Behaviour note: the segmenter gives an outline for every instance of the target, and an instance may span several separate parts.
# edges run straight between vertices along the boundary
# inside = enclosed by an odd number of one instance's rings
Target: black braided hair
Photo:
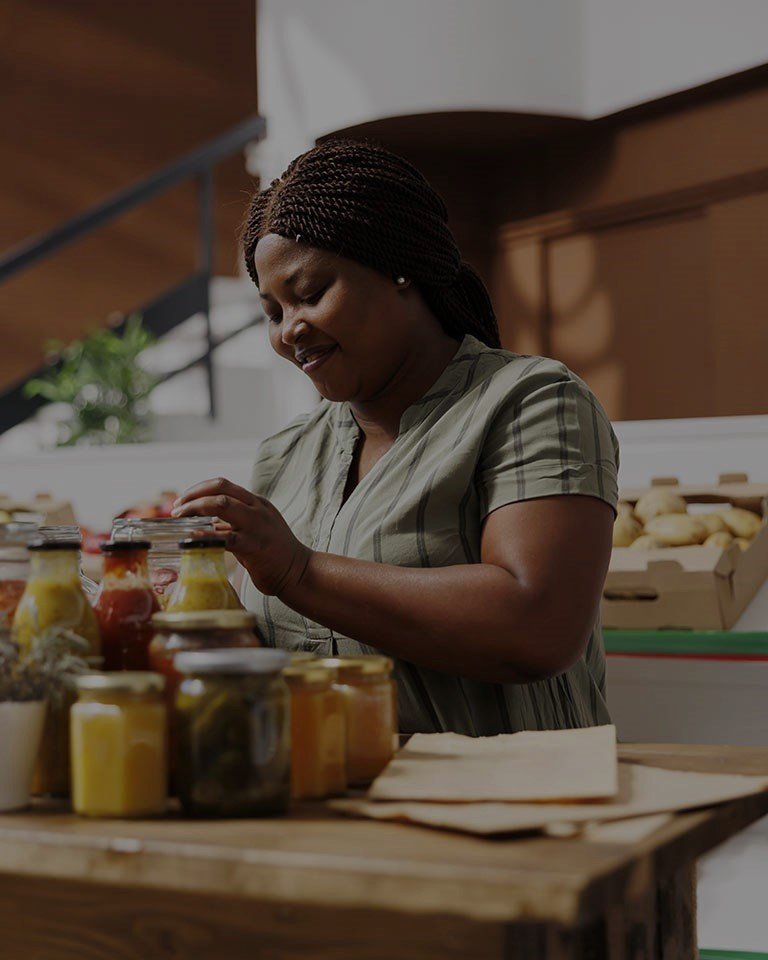
[[[490,347],[500,347],[498,328],[491,300],[481,279],[470,265],[462,260],[447,221],[446,205],[418,170],[404,159],[376,145],[356,140],[329,140],[296,158],[279,178],[253,197],[242,237],[245,265],[252,280],[258,285],[253,256],[260,237],[275,234],[326,249],[392,277],[405,276],[414,283],[446,332],[459,339],[469,332]]]

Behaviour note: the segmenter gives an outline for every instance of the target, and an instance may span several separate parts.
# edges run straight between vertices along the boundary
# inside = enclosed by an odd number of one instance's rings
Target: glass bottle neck
[[[209,579],[222,579],[227,580],[227,574],[225,562],[225,552],[223,548],[203,548],[184,551],[181,556],[180,578],[190,575],[194,577]]]
[[[129,551],[122,551],[104,555],[104,571],[103,582],[113,584],[119,581],[130,581],[132,585],[150,585],[148,566],[148,552],[144,550]]]
[[[72,550],[64,551],[43,551],[30,553],[30,578],[36,577],[64,582],[75,582],[79,584],[79,551]]]

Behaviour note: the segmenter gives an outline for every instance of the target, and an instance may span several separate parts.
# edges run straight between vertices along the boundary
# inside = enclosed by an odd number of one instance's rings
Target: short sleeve
[[[494,415],[483,445],[477,475],[478,490],[483,517],[505,504],[543,497],[568,494],[592,496],[606,501],[615,511],[618,497],[618,443],[606,414],[588,387],[561,364],[543,359],[530,373],[513,384]]]

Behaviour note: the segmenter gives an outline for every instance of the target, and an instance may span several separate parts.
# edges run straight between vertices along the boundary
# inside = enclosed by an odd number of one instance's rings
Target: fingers
[[[247,505],[240,500],[226,494],[218,494],[214,496],[203,496],[188,501],[174,510],[174,517],[199,516],[206,516],[219,518],[231,527],[239,529],[251,529],[255,525],[256,515],[257,499],[253,497],[253,505]]]
[[[203,498],[208,498],[218,496],[225,496],[251,506],[256,501],[256,497],[248,490],[224,478],[220,477],[199,482],[187,489],[174,503],[172,515],[177,516],[190,515],[181,512],[181,507],[193,501]]]

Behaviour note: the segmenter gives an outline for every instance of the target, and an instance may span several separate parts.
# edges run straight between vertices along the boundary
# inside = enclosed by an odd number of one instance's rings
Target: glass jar
[[[30,575],[12,623],[12,637],[23,653],[29,653],[33,639],[66,630],[76,634],[88,642],[92,659],[100,655],[100,637],[95,615],[83,591],[79,577],[79,541],[54,541],[37,540],[29,544]],[[69,796],[69,710],[75,698],[75,689],[64,690],[61,699],[50,703],[47,709],[43,735],[33,787],[33,793]]]
[[[0,627],[11,623],[28,578],[30,566],[26,546],[38,538],[50,542],[80,541],[80,528],[74,525],[40,526],[35,522],[22,521],[12,522],[0,524]],[[86,595],[89,599],[95,595],[97,585],[80,570],[80,582]]]
[[[396,687],[391,675],[393,667],[392,659],[384,656],[373,655],[368,656],[322,659],[323,664],[338,669],[336,688],[344,695],[347,737],[347,779],[350,786],[363,786],[373,781],[387,765],[395,752],[397,736],[397,718]]]
[[[77,680],[79,700],[71,709],[71,751],[73,807],[78,814],[93,817],[141,817],[161,814],[166,810],[167,758],[165,703],[163,697],[164,678],[151,672],[86,673]]]
[[[278,649],[253,649],[186,652],[176,656],[175,668],[184,675],[176,698],[176,787],[183,809],[189,815],[207,817],[255,817],[279,814],[287,809],[290,796],[290,712],[288,688],[280,672],[289,660],[287,654]]]
[[[163,612],[155,614],[152,621],[154,635],[149,648],[150,668],[165,677],[168,715],[171,767],[175,762],[175,699],[181,676],[176,670],[174,661],[177,654],[186,651],[213,650],[227,648],[253,648],[261,646],[254,614],[244,610],[225,610],[208,612],[174,613]]]
[[[303,662],[289,665],[283,673],[291,694],[291,794],[294,799],[319,799],[343,793],[346,788],[346,725],[343,694],[333,685],[337,679],[337,670],[317,663]]]
[[[147,555],[151,545],[148,541],[115,541],[102,544],[100,548],[104,558],[104,574],[95,600],[94,607],[101,634],[104,671],[145,671],[149,669],[149,646],[153,636],[152,617],[159,609],[159,602],[149,579]]]
[[[37,523],[9,522],[0,525],[0,629],[10,626],[28,580],[30,567],[29,556],[26,548],[28,543],[37,533]]]
[[[181,558],[179,577],[168,598],[165,609],[169,612],[180,612],[237,609],[242,609],[242,605],[227,576],[225,561],[225,540],[219,537],[199,537],[184,540],[179,543]]]
[[[178,578],[181,554],[179,548],[179,542],[189,537],[198,536],[215,535],[215,519],[206,517],[141,519],[137,518],[117,518],[113,523],[111,537],[112,541],[137,540],[147,540],[152,544],[148,558],[150,578],[163,608],[166,598]]]

